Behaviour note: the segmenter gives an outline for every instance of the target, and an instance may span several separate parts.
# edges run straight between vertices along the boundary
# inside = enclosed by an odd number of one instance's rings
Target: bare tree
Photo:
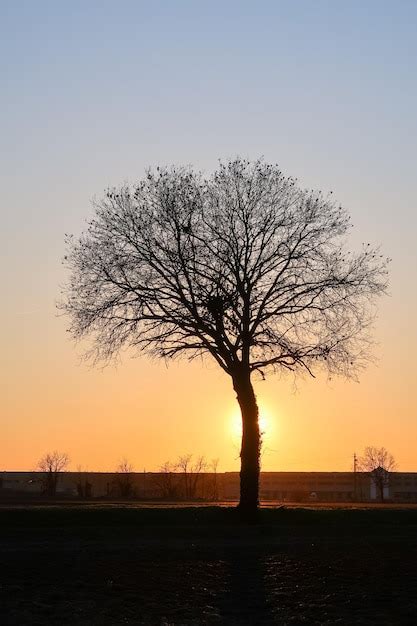
[[[348,214],[331,197],[315,191],[301,190],[294,179],[284,177],[278,167],[259,160],[253,163],[238,158],[221,165],[210,178],[186,168],[156,169],[135,186],[109,190],[103,199],[95,203],[95,216],[80,239],[69,238],[66,260],[71,275],[60,307],[72,317],[70,331],[76,340],[88,335],[94,340],[89,354],[95,359],[110,359],[125,346],[167,359],[184,355],[191,359],[209,354],[231,378],[242,413],[240,508],[250,515],[258,506],[260,436],[257,403],[252,380],[254,373],[264,377],[270,371],[307,372],[312,377],[321,365],[332,375],[355,376],[369,358],[369,329],[373,316],[373,298],[384,292],[387,281],[387,260],[368,244],[355,254],[345,248],[345,238],[351,226]]]
[[[178,467],[167,460],[159,469],[159,472],[154,477],[154,482],[159,491],[162,498],[173,500],[178,498],[178,483],[176,471]]]
[[[60,475],[64,472],[70,460],[67,454],[62,452],[55,451],[45,454],[38,463],[38,470],[44,474],[41,479],[45,493],[52,497],[56,495],[57,487]]]
[[[120,461],[120,462],[116,470],[116,483],[119,493],[121,497],[131,497],[134,492],[133,476],[132,476],[134,468],[132,464],[125,458]]]
[[[397,466],[397,464],[392,454],[387,451],[384,447],[379,448],[370,446],[365,448],[363,456],[359,457],[357,466],[360,471],[369,473],[375,484],[381,502],[384,501],[384,490],[389,484],[389,473],[395,470]]]
[[[218,483],[218,470],[219,458],[214,458],[216,459],[212,459],[209,465],[209,469],[212,473],[212,487],[210,497],[213,501],[217,502],[219,498]]]
[[[190,471],[190,466],[192,458],[192,454],[187,454],[180,457],[177,462],[177,469],[181,474],[182,478],[183,494],[184,499],[187,500],[189,499],[189,479],[188,475]]]
[[[81,498],[90,498],[92,495],[92,485],[88,479],[88,472],[82,469],[81,465],[77,465],[77,471],[74,477],[78,496]]]
[[[207,462],[204,456],[199,456],[194,462],[191,466],[190,470],[189,481],[189,499],[192,500],[202,496],[199,493],[199,486],[201,479],[202,473],[206,471],[207,467]]]
[[[191,500],[197,498],[197,489],[201,473],[207,468],[207,463],[204,456],[199,456],[193,463],[193,455],[191,454],[180,456],[177,463],[177,468],[181,473],[183,478],[184,496],[186,500]]]

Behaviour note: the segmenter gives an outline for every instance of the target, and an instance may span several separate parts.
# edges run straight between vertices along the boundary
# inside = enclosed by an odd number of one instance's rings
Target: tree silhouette
[[[39,461],[38,464],[39,471],[43,473],[42,481],[44,490],[49,496],[54,497],[56,494],[59,477],[66,468],[70,460],[68,455],[62,452],[54,451],[44,455]]]
[[[363,472],[367,472],[371,475],[378,493],[379,498],[381,502],[384,500],[384,488],[389,485],[389,473],[395,470],[397,466],[397,464],[392,454],[383,447],[379,448],[372,446],[365,447],[364,453],[358,460],[358,469]]]
[[[367,332],[373,316],[372,300],[386,288],[387,260],[368,244],[355,254],[345,250],[344,239],[351,225],[346,211],[320,192],[301,190],[295,179],[284,177],[278,167],[259,160],[252,163],[238,158],[221,165],[210,178],[186,168],[155,169],[135,186],[109,190],[102,201],[95,202],[95,216],[80,239],[69,237],[66,261],[71,273],[61,306],[72,318],[70,331],[75,339],[89,335],[94,341],[89,353],[95,359],[109,359],[125,346],[167,359],[184,355],[191,359],[209,354],[231,378],[242,413],[241,477],[240,508],[247,513],[256,511],[258,503],[260,437],[257,402],[252,382],[255,373],[263,377],[270,371],[303,371],[313,376],[318,366],[324,365],[331,374],[355,375],[368,359],[369,338]]]
[[[77,465],[77,470],[74,476],[75,485],[77,493],[80,498],[91,498],[93,491],[93,485],[89,482],[88,477],[89,479],[88,471],[82,469],[81,465]]]
[[[193,462],[193,454],[185,454],[187,455],[180,456],[177,463],[177,470],[182,473],[184,492],[184,496],[186,500],[192,500],[196,498],[198,485],[201,475],[207,468],[207,463],[204,456],[200,456]]]
[[[214,501],[218,501],[219,497],[218,482],[218,470],[219,458],[215,458],[210,461],[209,467],[209,471],[213,473],[212,479],[211,492],[209,497]]]
[[[121,497],[131,497],[134,491],[133,476],[134,466],[124,457],[119,463],[116,470],[116,476],[115,480],[118,491]]]
[[[176,473],[177,469],[177,465],[167,461],[159,468],[159,472],[154,475],[153,481],[158,490],[161,497],[165,499],[169,499],[173,500],[177,498],[179,493],[178,482]]]

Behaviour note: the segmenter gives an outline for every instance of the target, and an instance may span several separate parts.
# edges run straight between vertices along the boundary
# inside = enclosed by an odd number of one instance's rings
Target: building
[[[348,502],[359,498],[359,492],[355,495],[355,477],[353,472],[262,472],[260,480],[260,500],[273,500],[283,502],[321,501]],[[237,473],[226,473],[224,487],[225,499],[238,499],[239,491],[239,477]],[[364,497],[368,496],[364,485]],[[365,481],[367,489],[369,480]]]

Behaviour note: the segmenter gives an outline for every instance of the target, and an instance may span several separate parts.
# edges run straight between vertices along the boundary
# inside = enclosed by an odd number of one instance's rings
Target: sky
[[[389,296],[380,301],[375,333],[377,362],[361,375],[360,382],[272,376],[255,384],[266,434],[262,462],[264,470],[351,470],[353,453],[360,453],[367,445],[384,446],[393,453],[401,471],[417,471],[416,326],[417,309],[416,182],[417,142],[417,4],[413,1],[241,1],[63,2],[4,1],[0,3],[0,115],[1,251],[0,278],[2,286],[1,343],[0,470],[33,470],[43,453],[57,449],[69,453],[72,468],[112,472],[122,458],[127,458],[137,470],[157,470],[161,464],[188,452],[218,459],[221,472],[239,469],[239,426],[236,400],[229,378],[210,361],[168,364],[126,354],[109,368],[95,368],[81,359],[85,345],[74,346],[65,330],[69,321],[57,315],[56,304],[67,275],[62,265],[65,233],[81,234],[92,212],[91,201],[108,187],[141,179],[147,166],[188,163],[209,173],[215,169],[219,159],[239,156],[278,163],[284,173],[298,178],[301,186],[331,191],[350,212],[354,226],[352,245],[368,242],[380,244],[385,255],[392,257]]]

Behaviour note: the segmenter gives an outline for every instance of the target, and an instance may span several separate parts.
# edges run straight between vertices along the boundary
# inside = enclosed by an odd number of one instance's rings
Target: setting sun
[[[270,438],[275,428],[274,420],[267,411],[261,405],[260,410],[259,423],[262,436],[264,440]],[[242,434],[242,419],[240,414],[237,410],[233,415],[231,419],[231,429],[234,436],[240,438]]]

